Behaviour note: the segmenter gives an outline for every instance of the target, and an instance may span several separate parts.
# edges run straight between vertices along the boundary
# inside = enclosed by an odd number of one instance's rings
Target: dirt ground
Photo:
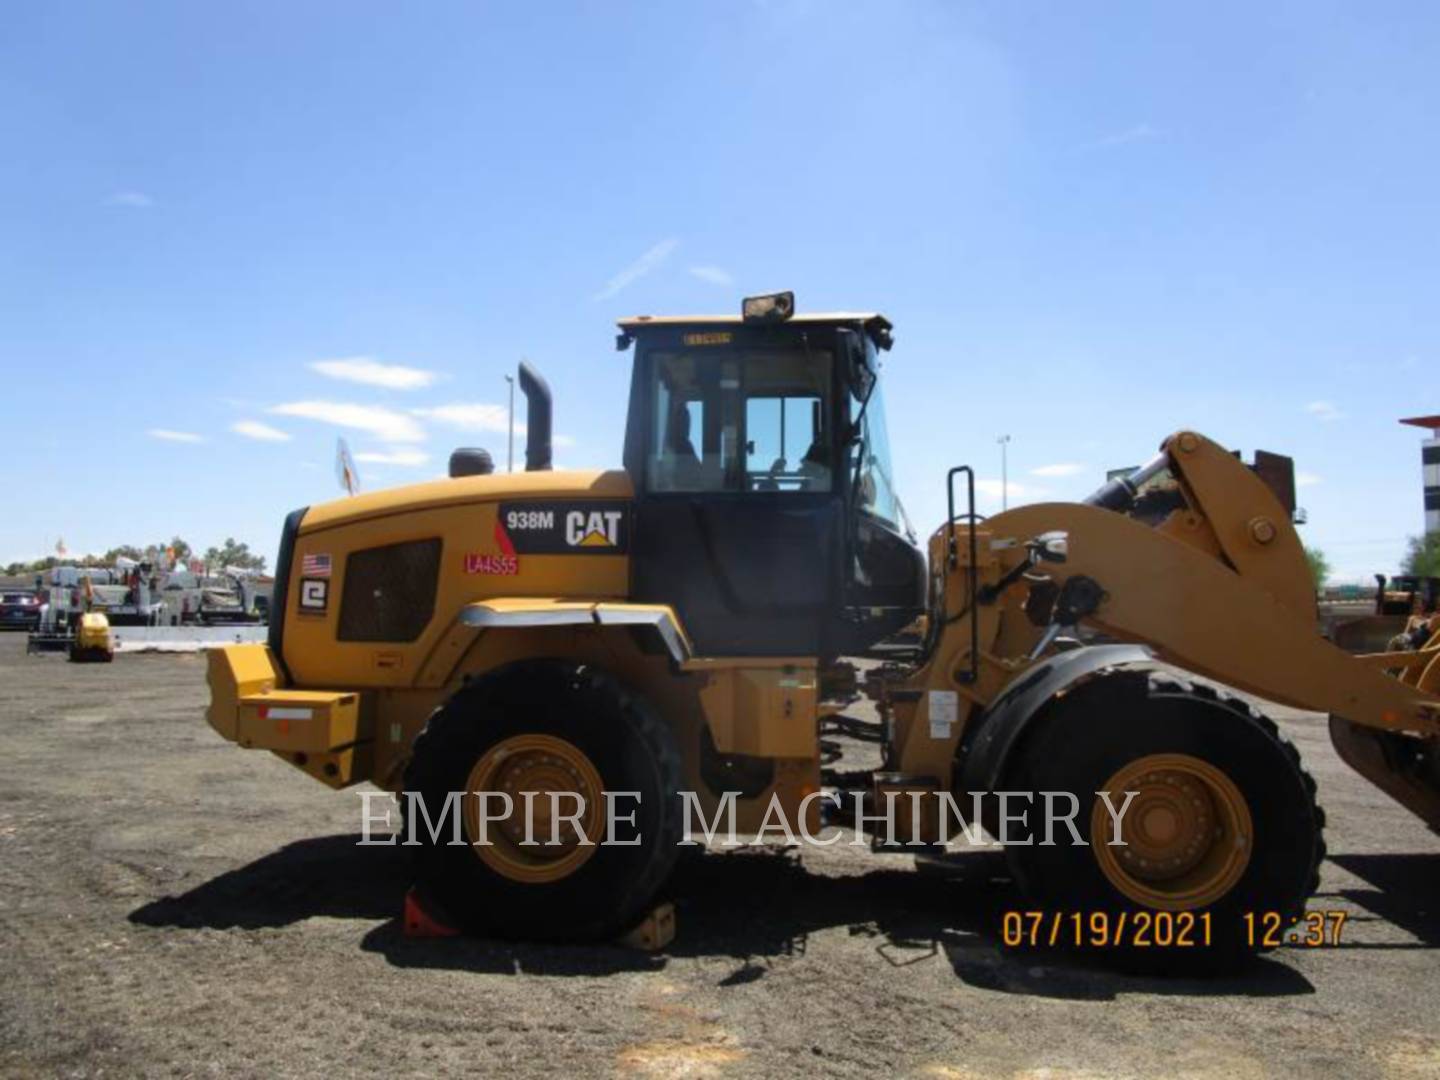
[[[0,1071],[7,1075],[317,1076],[323,1073],[700,1076],[812,1075],[1005,1076],[1440,1076],[1436,991],[1440,989],[1440,840],[1339,763],[1316,716],[1280,714],[1320,785],[1331,854],[1314,907],[1350,912],[1340,948],[1286,949],[1235,979],[1188,981],[1125,977],[1059,957],[1010,957],[997,944],[999,912],[1018,903],[995,853],[966,854],[959,879],[917,872],[912,859],[841,847],[795,854],[755,852],[705,855],[677,888],[679,938],[665,954],[403,938],[396,923],[406,885],[404,850],[356,847],[360,800],[354,792],[332,793],[270,755],[229,746],[204,724],[204,660],[195,656],[123,656],[112,665],[72,666],[59,657],[25,657],[21,635],[0,636]]]

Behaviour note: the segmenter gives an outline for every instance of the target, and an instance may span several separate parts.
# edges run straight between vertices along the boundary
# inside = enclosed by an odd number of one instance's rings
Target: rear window
[[[28,604],[33,602],[33,597],[29,594],[4,594],[0,601],[7,604]]]

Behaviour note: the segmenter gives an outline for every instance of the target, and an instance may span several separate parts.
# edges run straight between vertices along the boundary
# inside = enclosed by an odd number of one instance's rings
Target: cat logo
[[[575,555],[610,556],[627,554],[632,506],[620,500],[592,500],[503,502],[497,509],[495,532],[496,545],[502,554],[519,556],[538,555]]]
[[[566,543],[572,547],[601,548],[615,548],[620,542],[620,522],[624,513],[619,510],[593,510],[587,511],[570,511],[566,517]]]

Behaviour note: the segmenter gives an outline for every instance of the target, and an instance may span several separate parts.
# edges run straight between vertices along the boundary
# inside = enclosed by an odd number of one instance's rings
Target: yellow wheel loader
[[[1002,841],[1029,913],[1107,925],[1102,944],[1128,952],[1136,927],[1187,926],[1213,960],[1260,949],[1253,920],[1298,918],[1317,883],[1324,820],[1297,754],[1248,695],[1327,714],[1341,756],[1432,826],[1440,826],[1440,761],[1436,746],[1440,646],[1368,657],[1348,656],[1318,635],[1314,590],[1294,527],[1288,461],[1268,454],[1258,470],[1193,431],[1169,436],[1154,461],[1078,503],[1040,503],[981,518],[968,467],[949,470],[950,514],[921,549],[909,531],[893,485],[879,377],[893,329],[878,313],[797,314],[791,293],[746,299],[739,316],[635,317],[619,323],[618,348],[634,352],[622,469],[552,472],[549,387],[525,364],[518,377],[529,402],[525,472],[495,475],[483,451],[456,451],[449,479],[356,496],[292,512],[284,524],[268,643],[211,651],[209,723],[229,741],[268,750],[335,789],[367,781],[400,795],[419,883],[468,929],[505,936],[600,938],[624,929],[656,901],[688,832],[776,836],[781,822],[810,836],[839,821],[865,831],[878,852],[927,853],[972,832]],[[878,742],[884,763],[864,773],[830,768],[832,731]],[[879,723],[843,715],[861,693],[874,702]]]
[[[68,646],[68,657],[71,662],[112,662],[115,654],[114,637],[108,617],[104,613],[87,612],[80,615],[75,624],[73,633]]]

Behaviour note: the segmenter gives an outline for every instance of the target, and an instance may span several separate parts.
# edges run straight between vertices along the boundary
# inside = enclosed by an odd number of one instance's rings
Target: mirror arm
[[[1019,563],[998,581],[992,584],[981,586],[977,591],[978,604],[987,606],[993,603],[1007,589],[1018,581],[1034,567],[1034,555],[1030,555],[1027,559]]]

